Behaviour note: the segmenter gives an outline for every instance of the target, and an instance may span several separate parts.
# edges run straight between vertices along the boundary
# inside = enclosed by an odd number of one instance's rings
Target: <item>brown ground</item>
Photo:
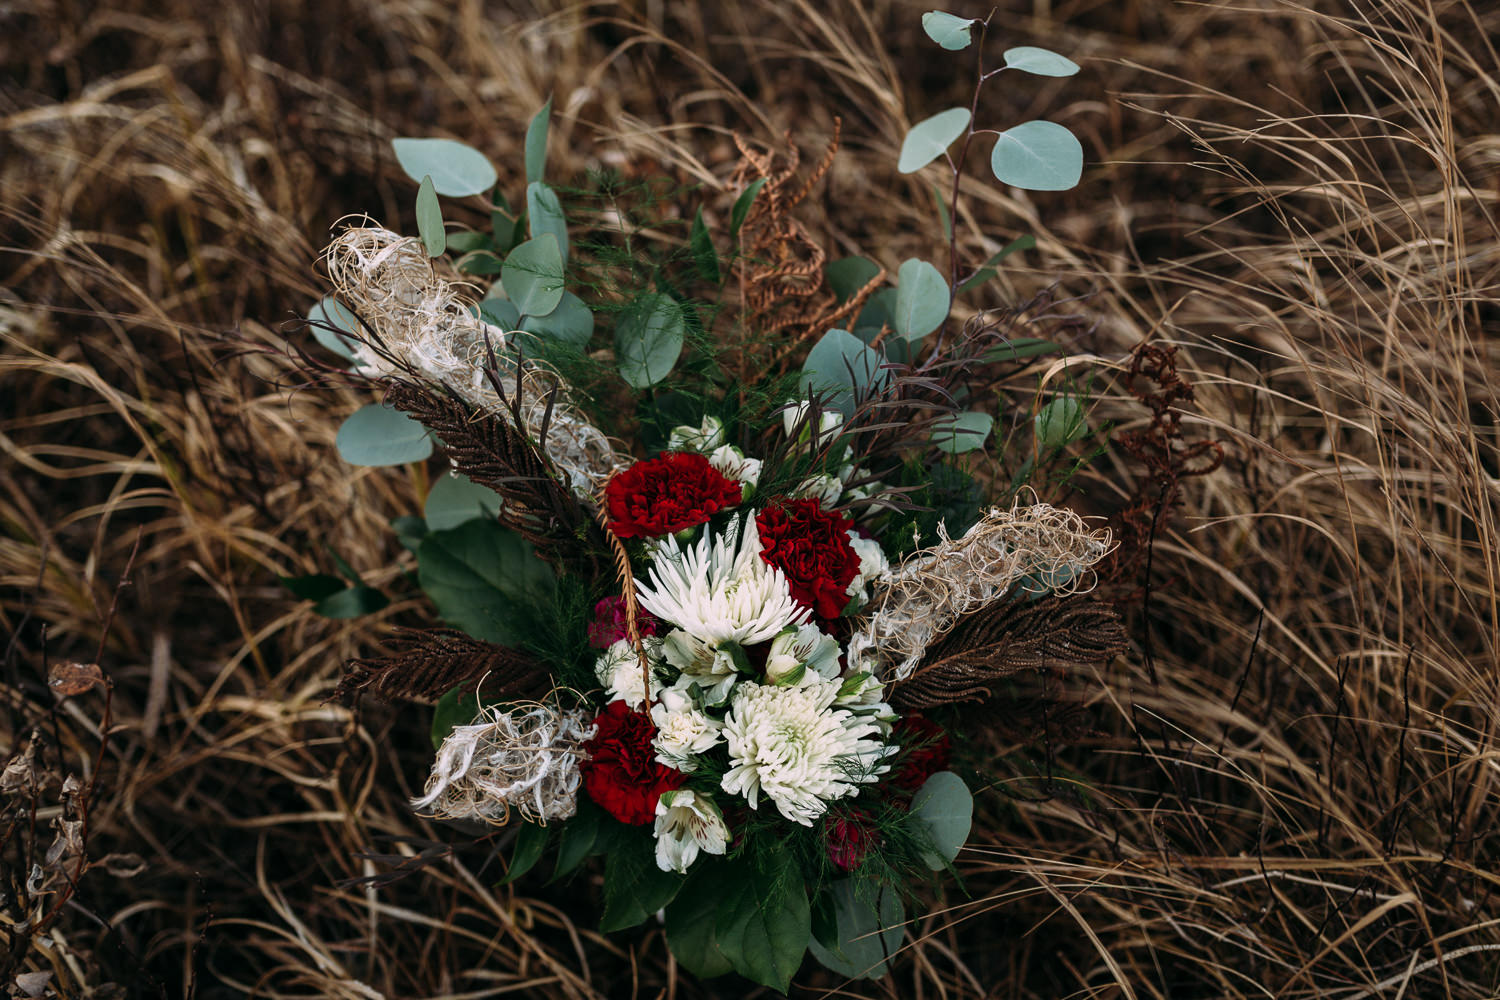
[[[229,334],[266,345],[321,292],[310,263],[340,215],[364,211],[412,231],[411,188],[387,151],[391,135],[449,134],[477,144],[516,182],[525,120],[553,93],[555,176],[608,164],[718,184],[733,167],[728,131],[820,150],[840,114],[845,148],[802,219],[836,256],[864,250],[888,266],[937,251],[931,195],[893,168],[906,125],[960,99],[970,71],[933,48],[917,27],[922,5],[670,0],[581,5],[556,14],[469,2],[19,2],[0,8],[0,631],[5,648],[0,752],[36,744],[41,796],[10,795],[0,903],[0,973],[14,992],[48,972],[56,994],[225,997],[738,996],[737,987],[678,976],[657,929],[599,937],[590,881],[496,889],[486,846],[465,847],[388,886],[344,884],[392,868],[364,854],[412,855],[458,835],[415,819],[404,802],[426,769],[425,717],[324,705],[344,658],[373,647],[386,622],[420,611],[412,601],[353,624],[320,620],[278,588],[274,575],[326,570],[325,542],[381,585],[402,571],[386,518],[415,509],[420,485],[394,471],[349,471],[332,450],[333,431],[357,394],[281,392],[267,359],[238,357]],[[1068,377],[1094,377],[1094,420],[1147,428],[1119,367],[1140,341],[1171,345],[1198,398],[1183,405],[1185,437],[1225,442],[1224,466],[1187,484],[1130,580],[1132,653],[1084,683],[1094,735],[1065,748],[1001,747],[960,891],[950,884],[887,982],[845,986],[808,964],[794,993],[878,997],[1491,997],[1500,994],[1499,720],[1500,232],[1500,8],[1493,3],[1037,2],[997,13],[1002,42],[1046,44],[1085,63],[1076,79],[1004,81],[986,104],[993,121],[1053,116],[1081,134],[1091,165],[1074,193],[1016,197],[981,179],[966,194],[975,257],[1030,231],[1040,248],[1012,261],[985,305],[1020,301],[1052,282],[1088,298]],[[1084,476],[1078,504],[1111,511],[1160,487],[1119,447]],[[61,700],[45,686],[44,663],[98,660],[114,686]],[[46,864],[62,799],[87,800],[87,871],[70,851]],[[27,894],[34,859],[51,892]]]

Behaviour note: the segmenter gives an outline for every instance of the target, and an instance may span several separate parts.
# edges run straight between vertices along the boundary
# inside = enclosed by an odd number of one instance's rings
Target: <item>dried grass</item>
[[[347,657],[371,650],[387,624],[420,624],[420,609],[399,605],[352,625],[319,620],[278,590],[273,575],[320,569],[326,542],[380,586],[404,568],[383,519],[413,509],[424,482],[341,466],[331,445],[338,418],[363,399],[352,391],[286,394],[266,357],[232,357],[223,332],[266,343],[318,293],[309,266],[335,218],[353,210],[407,222],[411,191],[386,153],[390,134],[442,132],[477,142],[515,178],[525,117],[552,91],[558,176],[598,162],[700,182],[728,175],[734,130],[819,150],[842,115],[844,148],[798,217],[833,255],[871,249],[887,269],[936,245],[925,187],[892,173],[902,128],[957,98],[965,82],[913,29],[919,9],[886,4],[636,3],[545,12],[383,2],[296,7],[123,2],[90,11],[33,0],[0,15],[0,268],[0,604],[7,753],[39,727],[38,766],[94,784],[87,856],[139,854],[146,863],[90,869],[46,938],[5,927],[4,979],[45,970],[63,997],[114,981],[141,995],[307,997],[716,995],[676,972],[656,927],[606,940],[592,931],[594,885],[493,887],[502,835],[457,844],[406,808],[430,761],[420,722],[324,704]],[[1184,485],[1180,506],[1156,519],[1128,630],[1136,646],[1090,686],[1090,736],[1071,745],[994,746],[997,783],[980,794],[979,844],[960,864],[967,881],[919,919],[893,982],[846,986],[809,968],[798,982],[849,997],[1488,997],[1500,994],[1496,765],[1500,454],[1495,377],[1500,354],[1496,9],[1481,3],[1045,3],[1003,18],[1008,31],[1085,59],[1076,81],[1022,80],[995,93],[994,110],[1010,120],[1053,114],[1078,128],[1096,166],[1076,194],[1030,198],[976,182],[959,220],[981,225],[964,247],[978,257],[1032,231],[1040,248],[994,283],[989,304],[1017,302],[1060,277],[1099,322],[1071,346],[1101,360],[1021,373],[1015,389],[1096,374],[1095,415],[1138,429],[1150,420],[1111,374],[1142,337],[1173,344],[1197,398],[1183,428],[1226,443],[1224,466]],[[53,698],[43,662],[89,659],[136,537],[141,547],[102,654],[115,726],[99,756],[103,692]],[[1115,453],[1077,479],[1091,513],[1128,509],[1147,474]],[[61,814],[60,779],[39,792],[41,828]],[[1,864],[13,900],[21,838]]]

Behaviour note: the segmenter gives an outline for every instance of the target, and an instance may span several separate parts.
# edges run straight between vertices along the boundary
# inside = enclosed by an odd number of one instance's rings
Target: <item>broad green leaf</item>
[[[717,253],[703,217],[701,206],[695,214],[689,233],[689,248],[692,254],[698,274],[704,281],[717,282],[721,279]]]
[[[332,619],[350,619],[373,613],[382,609],[389,604],[389,599],[379,591],[365,585],[356,585],[329,595],[318,601],[313,610],[318,614]]]
[[[411,515],[404,515],[393,518],[390,522],[392,529],[396,532],[399,543],[410,551],[415,552],[422,539],[429,531],[423,518]]]
[[[1063,349],[1061,345],[1038,338],[1015,338],[991,349],[984,354],[984,359],[989,362],[1004,361],[1017,361],[1053,353],[1061,353]]]
[[[722,880],[721,900],[715,920],[715,942],[736,973],[754,981],[785,993],[805,954],[811,935],[811,917],[808,899],[797,868],[782,848],[773,858],[757,859],[758,864],[742,863]]]
[[[554,871],[549,883],[554,882],[576,870],[594,850],[598,841],[602,814],[585,796],[580,795],[576,815],[563,824]]]
[[[900,364],[911,364],[917,352],[913,349],[921,342],[911,342],[900,337],[887,335],[880,342],[878,349],[885,361]],[[863,326],[852,331],[855,336],[867,345],[873,344],[881,332],[879,327],[871,326]]]
[[[413,181],[418,181],[430,174],[437,194],[449,197],[462,197],[481,193],[496,185],[498,176],[494,167],[482,153],[466,144],[442,138],[395,138],[392,143],[399,165]]]
[[[562,299],[564,280],[563,259],[555,235],[546,233],[517,246],[507,257],[501,275],[501,283],[508,297],[522,315],[546,315],[556,308]]]
[[[536,555],[530,544],[493,521],[474,519],[446,531],[435,531],[426,536],[418,547],[418,578],[421,586],[445,621],[478,639],[509,646],[521,645],[537,622],[535,609],[551,600],[555,582],[551,569]]]
[[[761,178],[751,183],[737,199],[732,207],[730,222],[730,234],[732,238],[737,236],[760,190],[766,184],[767,178]]]
[[[447,251],[457,254],[467,254],[479,249],[488,249],[490,242],[489,236],[481,232],[472,230],[457,230],[446,233]]]
[[[441,210],[431,176],[425,174],[418,189],[415,208],[418,230],[428,256],[434,258],[442,255],[446,248],[446,238]]]
[[[649,293],[636,300],[620,319],[615,329],[615,341],[617,364],[622,377],[632,388],[643,389],[662,382],[673,369],[682,350],[685,334],[685,320],[681,305],[670,297],[659,293]]]
[[[489,250],[477,250],[463,255],[457,262],[457,267],[460,272],[467,275],[484,276],[493,276],[501,274],[503,269],[503,262],[500,256]],[[449,250],[453,249],[450,239]]]
[[[860,328],[867,327],[879,328],[884,326],[895,327],[895,307],[897,291],[895,287],[886,287],[878,290],[868,298],[857,319],[855,325]]]
[[[478,714],[479,708],[478,702],[473,691],[457,687],[447,692],[439,699],[434,708],[434,715],[430,730],[430,740],[436,751],[456,726],[470,724]]]
[[[972,43],[971,27],[978,22],[974,19],[961,18],[945,12],[935,10],[922,14],[922,26],[927,35],[946,50],[955,51],[962,50]]]
[[[1035,237],[1030,234],[1024,234],[1008,244],[987,261],[985,265],[959,287],[958,292],[961,294],[996,277],[998,273],[995,266],[1017,251],[1033,248],[1036,244]]]
[[[541,857],[546,847],[553,827],[523,821],[518,832],[515,845],[506,875],[496,885],[502,886],[515,881],[534,867]]]
[[[1033,120],[1016,126],[1001,133],[991,156],[992,172],[1001,182],[1028,190],[1043,191],[1067,190],[1075,186],[1081,177],[1083,162],[1083,151],[1078,139],[1065,127],[1049,121]]]
[[[938,113],[915,125],[905,137],[898,162],[898,171],[905,174],[917,171],[943,154],[951,144],[965,132],[971,119],[970,109],[962,107],[954,107]]]
[[[844,879],[830,884],[826,894],[831,898],[836,925],[837,943],[827,947],[814,936],[809,942],[809,949],[817,960],[827,968],[845,977],[875,979],[886,973],[889,959],[894,956],[901,944],[905,911],[898,892],[870,881]]]
[[[951,304],[949,285],[937,268],[922,260],[911,258],[902,264],[898,273],[895,308],[892,325],[896,333],[908,340],[919,340],[938,328],[947,317]]]
[[[716,977],[732,971],[733,967],[717,943],[716,920],[722,900],[723,885],[731,870],[725,861],[703,858],[688,873],[687,881],[674,900],[666,909],[665,926],[668,945],[679,963],[691,973],[701,979]]]
[[[296,597],[303,600],[320,600],[346,588],[346,583],[338,577],[326,574],[313,574],[294,577],[278,576],[279,581]]]
[[[360,585],[363,581],[357,571],[330,546],[326,546],[330,557],[334,563],[335,567],[341,575],[355,585]]]
[[[517,329],[521,321],[520,312],[509,299],[487,298],[477,304],[478,316],[486,322],[507,332]]]
[[[346,419],[337,433],[336,446],[342,458],[350,464],[368,466],[393,466],[424,460],[432,454],[433,442],[425,427],[406,414],[379,404],[368,404]]]
[[[931,776],[913,798],[910,813],[924,824],[939,855],[925,853],[923,860],[932,871],[941,870],[954,860],[968,837],[972,824],[973,800],[962,779],[950,771],[942,771]]]
[[[655,862],[653,842],[648,836],[613,846],[606,860],[604,878],[604,909],[600,924],[601,931],[612,932],[639,925],[656,912],[669,904],[681,888],[685,880],[679,873],[662,871]]]
[[[1028,46],[1021,46],[1006,50],[1003,57],[1007,67],[1038,75],[1054,77],[1067,77],[1078,73],[1080,68],[1075,62],[1053,51],[1038,47]]]
[[[593,334],[595,322],[594,315],[581,299],[569,292],[564,292],[559,305],[551,312],[544,316],[525,316],[520,325],[521,329],[582,348],[588,344]]]
[[[950,454],[960,454],[975,450],[983,447],[993,428],[993,419],[989,414],[973,411],[968,411],[942,418],[934,422],[932,437],[933,442],[940,450]]]
[[[356,358],[354,341],[341,335],[346,333],[358,336],[362,329],[356,316],[345,306],[332,297],[325,297],[309,311],[308,319],[312,326],[313,334],[318,343],[350,361]]]
[[[852,415],[856,398],[866,395],[869,389],[882,387],[889,379],[889,372],[882,369],[884,360],[878,351],[868,348],[862,340],[845,330],[830,329],[810,351],[804,364],[799,383],[804,390],[811,389],[825,393],[827,407],[840,410],[847,418]]]
[[[1069,396],[1060,396],[1042,407],[1034,419],[1034,430],[1038,444],[1042,449],[1049,450],[1059,448],[1079,439],[1087,433],[1087,422],[1082,406],[1076,398]]]
[[[830,263],[826,270],[826,277],[829,285],[837,297],[839,303],[847,302],[852,298],[880,273],[880,267],[876,262],[861,256],[851,256]]]
[[[456,527],[473,518],[493,518],[498,514],[502,501],[498,494],[487,487],[476,484],[461,474],[450,470],[445,472],[434,481],[426,499],[424,510],[425,525],[432,531],[441,531]]]
[[[528,185],[544,181],[545,166],[552,100],[550,95],[547,102],[529,123],[525,139],[524,151],[525,173]]]
[[[569,250],[566,218],[556,193],[546,183],[534,182],[527,187],[527,202],[530,221],[530,235],[534,238],[550,233],[556,240],[562,260],[566,262]]]

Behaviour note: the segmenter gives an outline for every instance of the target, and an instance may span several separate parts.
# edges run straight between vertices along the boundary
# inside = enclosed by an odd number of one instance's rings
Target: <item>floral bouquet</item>
[[[550,104],[527,131],[525,207],[515,210],[499,195],[498,172],[479,151],[445,139],[396,139],[395,154],[418,186],[415,239],[368,224],[343,229],[324,257],[334,291],[309,318],[317,340],[352,363],[341,370],[302,351],[303,368],[383,393],[341,427],[337,447],[351,463],[413,466],[421,484],[436,442],[451,465],[428,489],[424,514],[392,522],[444,627],[400,631],[382,655],[351,662],[336,695],[433,702],[435,760],[415,809],[440,819],[513,829],[507,882],[553,851],[559,877],[602,857],[602,929],[612,932],[660,918],[676,960],[701,977],[731,972],[784,991],[807,953],[844,976],[880,976],[899,947],[914,886],[949,872],[971,829],[972,801],[963,775],[984,780],[983,764],[956,751],[957,703],[983,701],[1017,672],[1106,660],[1123,646],[1113,612],[1085,596],[1110,536],[1026,491],[1041,467],[1089,433],[1076,398],[1036,401],[1031,456],[1009,480],[977,467],[996,421],[977,401],[984,387],[1056,346],[1011,337],[1022,313],[951,322],[953,298],[985,280],[1004,253],[962,276],[950,222],[950,274],[918,258],[901,264],[893,288],[879,265],[858,257],[830,263],[792,215],[828,164],[834,147],[807,180],[742,142],[738,200],[717,232],[701,208],[675,238],[666,219],[651,227],[666,252],[643,249],[609,180],[595,183],[607,210],[588,216],[589,191],[564,197],[544,179]],[[1076,140],[1059,125],[1031,121],[999,135],[990,164],[1000,180],[1040,188],[1072,186],[1082,162]],[[951,108],[912,129],[900,166],[911,173],[976,135],[969,109]],[[376,589],[319,575],[285,581],[327,615],[351,617],[386,603]],[[438,197],[484,197],[488,230],[449,230]],[[923,25],[945,49],[963,49],[983,23],[932,12]],[[1004,68],[1062,76],[1078,67],[1045,49],[1009,49]],[[964,156],[948,157],[956,191]]]

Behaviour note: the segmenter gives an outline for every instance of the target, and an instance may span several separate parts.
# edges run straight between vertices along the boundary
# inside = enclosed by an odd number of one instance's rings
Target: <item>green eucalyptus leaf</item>
[[[1035,247],[1036,243],[1035,237],[1030,234],[1024,234],[1005,246],[987,261],[985,265],[961,285],[958,290],[960,294],[989,281],[997,276],[996,266],[1013,253]]]
[[[507,332],[519,328],[521,320],[520,313],[515,304],[507,299],[495,298],[487,298],[478,303],[477,308],[478,316],[486,322]]]
[[[939,855],[926,852],[923,859],[931,870],[941,870],[954,860],[968,837],[972,825],[973,799],[962,779],[951,771],[942,771],[931,776],[913,798],[910,813],[925,825]]]
[[[704,281],[717,282],[721,279],[717,252],[703,217],[703,212],[701,206],[695,214],[689,233],[689,248],[692,254],[697,272]]]
[[[362,331],[359,321],[350,309],[332,297],[325,297],[309,311],[308,320],[312,327],[314,338],[324,347],[349,360],[355,360],[355,340],[344,336],[345,332],[358,337]]]
[[[922,14],[922,26],[928,37],[945,49],[952,51],[962,50],[972,43],[972,26],[979,22],[975,19],[962,18],[945,12],[935,10]]]
[[[693,866],[684,885],[665,912],[665,927],[668,945],[679,963],[696,977],[705,979],[723,975],[734,969],[718,944],[716,933],[716,919],[720,909],[723,885],[732,876],[733,868],[722,860],[704,858]]]
[[[601,811],[583,796],[579,796],[577,813],[563,825],[553,874],[548,883],[555,882],[577,869],[590,854],[594,852],[598,842],[603,815]]]
[[[951,304],[949,285],[937,268],[922,260],[911,258],[902,264],[898,273],[893,327],[898,334],[909,341],[919,340],[938,328],[947,317]]]
[[[461,474],[450,470],[445,472],[434,481],[426,499],[424,510],[425,525],[432,531],[441,531],[456,527],[468,520],[476,518],[493,518],[498,514],[502,502],[500,496],[489,488],[475,483]]]
[[[1021,46],[1006,50],[1003,56],[1006,67],[1037,75],[1056,77],[1067,77],[1078,73],[1080,69],[1079,65],[1070,59],[1048,49],[1030,46]]]
[[[329,595],[318,601],[313,610],[322,616],[335,619],[352,619],[376,612],[389,605],[389,600],[383,593],[368,586],[357,585]]]
[[[1088,431],[1087,420],[1080,402],[1072,396],[1061,396],[1054,399],[1041,408],[1034,419],[1034,432],[1039,446],[1045,450],[1060,448],[1083,437]]]
[[[943,154],[951,144],[965,132],[971,119],[970,109],[963,107],[954,107],[938,113],[915,125],[905,137],[898,162],[898,172],[907,174],[917,171]]]
[[[581,348],[586,347],[592,337],[595,323],[594,315],[580,298],[569,292],[564,292],[562,298],[557,307],[545,316],[527,316],[522,320],[519,328]]]
[[[612,932],[638,925],[671,902],[683,885],[685,878],[676,872],[662,871],[655,862],[653,842],[649,837],[641,837],[616,845],[606,857],[604,879],[604,909],[600,924],[601,931]]]
[[[496,885],[502,886],[513,882],[531,870],[540,859],[548,843],[552,827],[523,821],[518,832],[515,845],[506,875]]]
[[[844,879],[830,884],[825,893],[832,905],[837,937],[836,943],[827,946],[815,936],[809,942],[809,949],[815,958],[828,969],[848,978],[877,979],[886,973],[889,961],[901,946],[905,911],[897,890],[868,880]]]
[[[419,181],[425,176],[431,175],[436,193],[448,197],[461,197],[483,193],[495,185],[498,178],[495,168],[481,152],[465,144],[442,138],[395,138],[392,143],[398,163],[412,180]]]
[[[348,417],[341,426],[336,437],[336,446],[342,458],[350,464],[368,466],[392,466],[425,460],[432,454],[433,442],[425,427],[405,413],[379,404],[368,404]]]
[[[464,254],[457,262],[457,268],[462,274],[488,277],[501,274],[503,270],[503,262],[500,256],[490,250],[482,249]],[[450,238],[449,249],[453,249]]]
[[[418,190],[415,207],[418,231],[428,256],[434,258],[442,255],[446,248],[446,237],[441,210],[431,175],[424,175]]]
[[[552,100],[550,96],[545,104],[529,123],[525,139],[524,152],[525,174],[528,185],[544,181],[545,166]]]
[[[897,289],[893,287],[885,287],[876,291],[868,298],[857,319],[855,325],[860,328],[871,327],[878,329],[888,326],[894,330]]]
[[[732,238],[737,236],[750,210],[757,195],[766,183],[767,178],[761,178],[751,183],[737,199],[732,207],[730,222],[730,234]]]
[[[950,454],[960,454],[979,449],[983,447],[993,428],[993,418],[988,414],[975,411],[968,411],[941,418],[933,423],[932,441],[940,450]]]
[[[428,532],[428,528],[423,518],[412,515],[403,515],[391,519],[390,523],[397,536],[398,542],[410,551],[415,552],[422,539]]]
[[[313,574],[294,577],[278,576],[279,581],[298,598],[304,600],[320,600],[346,588],[346,583],[337,576],[325,574]]]
[[[760,859],[758,864],[741,863],[726,871],[720,882],[720,904],[714,920],[715,943],[734,970],[746,978],[785,993],[806,952],[811,935],[811,915],[807,894],[795,865],[782,847],[770,858]]]
[[[518,246],[507,256],[501,275],[501,283],[508,297],[522,315],[545,315],[553,311],[561,301],[564,290],[564,265],[558,242],[553,234],[545,233]]]
[[[472,230],[457,230],[446,233],[447,251],[457,254],[467,254],[477,250],[489,249],[490,243],[490,237],[484,233]]]
[[[992,152],[991,165],[995,177],[1003,183],[1033,191],[1057,191],[1070,189],[1080,181],[1083,163],[1083,149],[1077,138],[1065,127],[1049,121],[1033,120],[1018,125],[1001,133]]]
[[[852,415],[856,398],[884,386],[889,379],[889,372],[882,369],[885,360],[878,351],[870,349],[862,340],[845,330],[830,329],[810,351],[804,364],[799,383],[800,387],[827,393],[827,405],[842,412],[847,417]]]
[[[536,607],[545,607],[552,598],[556,581],[550,568],[524,539],[491,520],[473,519],[447,530],[430,532],[417,548],[419,583],[446,622],[481,640],[509,646],[523,645],[536,621]]]
[[[474,692],[457,686],[441,696],[434,708],[434,714],[430,732],[430,740],[436,751],[456,726],[469,724],[477,717],[479,705]]]
[[[861,256],[851,256],[830,263],[826,270],[826,278],[830,287],[834,292],[840,304],[850,300],[881,272],[880,266],[872,260]]]
[[[682,350],[686,328],[684,314],[680,304],[668,296],[657,293],[649,293],[636,300],[620,319],[614,331],[617,363],[621,376],[633,388],[644,389],[661,382],[674,368]]]
[[[562,260],[566,262],[569,250],[566,218],[557,194],[545,183],[538,181],[527,185],[527,200],[531,237],[535,238],[550,233],[556,240]]]

